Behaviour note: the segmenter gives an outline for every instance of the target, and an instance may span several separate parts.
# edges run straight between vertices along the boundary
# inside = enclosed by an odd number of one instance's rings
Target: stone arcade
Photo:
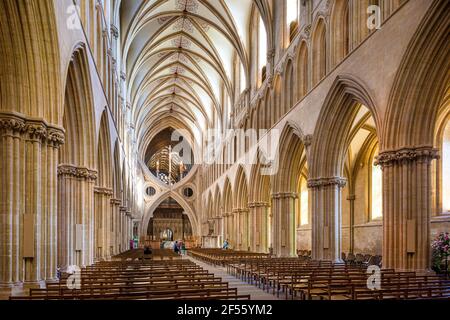
[[[13,291],[28,294],[30,288],[48,287],[58,281],[58,271],[74,264],[83,268],[96,264],[105,265],[123,257],[138,257],[127,251],[136,239],[140,250],[149,245],[158,251],[161,240],[182,241],[189,249],[202,248],[187,259],[214,263],[227,256],[216,254],[226,240],[235,257],[245,254],[291,263],[335,263],[378,264],[384,269],[433,274],[432,240],[441,233],[450,231],[450,50],[448,41],[450,1],[444,0],[31,0],[0,0],[0,298],[8,298]],[[369,5],[380,8],[380,29],[367,27]],[[207,143],[210,131],[219,132],[212,146]],[[253,139],[233,133],[254,131]],[[179,151],[179,142],[189,147]],[[262,147],[267,141],[273,149]],[[168,252],[156,252],[164,258]]]

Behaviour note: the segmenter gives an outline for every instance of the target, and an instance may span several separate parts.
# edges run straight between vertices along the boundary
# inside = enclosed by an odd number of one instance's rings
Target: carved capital
[[[381,152],[376,158],[375,165],[379,165],[382,167],[386,167],[407,162],[421,161],[425,161],[429,162],[435,159],[439,159],[439,150],[432,147],[426,146],[419,147],[403,148],[400,149]]]
[[[111,188],[103,187],[96,186],[95,188],[94,186],[94,191],[97,195],[98,194],[106,196],[112,196],[113,194],[113,190]]]
[[[21,118],[8,115],[0,115],[0,133],[3,134],[15,135],[24,133],[26,130],[26,125],[24,119],[21,119]]]
[[[251,202],[253,203],[249,203],[249,208],[258,208],[269,207],[269,203],[265,202]]]
[[[310,38],[311,34],[311,24],[310,24],[305,27],[303,33],[304,31],[304,36],[308,39]]]
[[[56,147],[59,147],[65,143],[65,134],[63,129],[55,128],[51,127],[47,130],[47,134],[46,138],[48,143]]]
[[[246,208],[236,208],[238,209],[234,209],[233,212],[235,214],[242,214],[247,213],[250,211]]]
[[[346,186],[347,180],[343,178],[339,177],[333,177],[329,178],[324,178],[312,179],[308,180],[308,188],[321,188],[329,186],[336,186],[340,188],[344,188]]]
[[[305,135],[302,140],[305,147],[307,147],[311,146],[313,137],[312,135]]]
[[[125,72],[121,72],[120,75],[120,77],[122,81],[126,81],[126,77],[127,79],[126,74]],[[123,101],[123,98],[122,99]]]
[[[97,180],[97,171],[88,169],[89,168],[82,167],[78,167],[71,165],[63,164],[58,167],[58,176],[63,176],[75,178],[89,181],[93,181]]]
[[[112,200],[110,201],[112,205],[119,206],[123,203],[122,202],[120,199],[118,199],[112,198],[114,199],[110,199]]]
[[[119,32],[117,27],[115,25],[111,24],[110,29],[112,37],[117,40],[119,36]]]
[[[272,194],[272,198],[275,199],[296,199],[298,198],[298,194],[293,192],[280,192]]]
[[[47,129],[45,125],[41,122],[31,122],[26,125],[26,132],[28,133],[29,139],[39,141],[41,142],[45,140],[47,136]]]

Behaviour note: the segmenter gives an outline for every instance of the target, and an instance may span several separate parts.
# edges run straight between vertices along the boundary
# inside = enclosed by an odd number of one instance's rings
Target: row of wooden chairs
[[[359,253],[356,254],[352,253],[347,253],[349,254],[342,253],[342,260],[349,264],[363,265],[366,266],[375,265],[381,267],[382,265],[382,256],[380,255],[363,254]]]
[[[99,262],[91,266],[83,268],[78,274],[63,273],[58,283],[48,283],[44,289],[31,289],[28,296],[10,297],[10,300],[200,300],[250,300],[250,295],[240,295],[236,288],[230,288],[228,283],[206,270],[191,261],[178,259],[168,260],[160,259],[144,260],[138,259],[140,253],[134,252],[129,252],[109,261]]]
[[[222,250],[224,249],[191,249],[187,254],[197,259],[212,265],[219,266],[225,266],[231,263],[236,262],[241,260],[254,259],[266,259],[270,257],[268,254],[248,252],[249,251]]]
[[[368,273],[367,267],[371,262],[370,257],[359,257],[357,261],[352,261],[351,257],[342,263],[335,263],[328,261],[315,261],[301,255],[297,258],[267,258],[226,259],[231,253],[223,253],[223,257],[220,257],[220,251],[201,250],[195,254],[205,261],[217,259],[226,263],[228,273],[240,279],[278,296],[284,295],[286,299],[308,300],[321,299],[337,300],[398,299],[450,299],[450,280],[435,274],[418,274],[414,272],[399,272],[392,269],[379,269],[379,274]]]
[[[152,249],[152,254],[145,254],[144,249],[140,249],[130,250],[113,257],[112,261],[133,260],[176,260],[182,258],[172,250],[160,249]]]

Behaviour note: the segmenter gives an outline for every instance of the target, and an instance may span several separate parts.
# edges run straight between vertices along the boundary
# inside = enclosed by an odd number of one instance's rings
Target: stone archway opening
[[[150,219],[147,227],[146,242],[150,242],[152,247],[170,248],[174,241],[180,241],[186,244],[187,247],[191,247],[195,245],[195,239],[191,222],[188,216],[181,205],[173,198],[170,197],[165,200],[155,209],[151,218]]]

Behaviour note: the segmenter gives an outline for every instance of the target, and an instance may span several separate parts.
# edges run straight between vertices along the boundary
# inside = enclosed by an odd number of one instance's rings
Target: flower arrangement
[[[438,272],[448,272],[448,258],[450,255],[450,236],[448,232],[440,233],[432,243],[433,265],[433,269]]]

